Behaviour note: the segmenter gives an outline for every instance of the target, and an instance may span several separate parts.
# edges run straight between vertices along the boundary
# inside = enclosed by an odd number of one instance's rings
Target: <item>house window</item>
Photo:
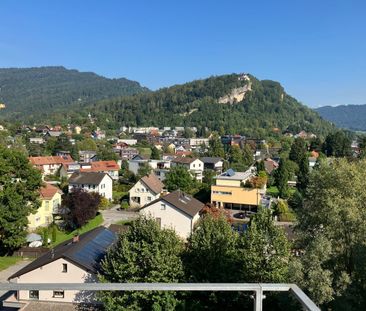
[[[29,299],[33,299],[38,300],[39,298],[39,291],[37,290],[30,290],[29,293]]]
[[[36,217],[35,220],[36,224],[37,223],[40,221],[40,217]]]
[[[64,291],[58,290],[54,291],[53,292],[53,298],[64,298]]]
[[[49,211],[49,201],[45,201],[45,211]]]
[[[166,205],[162,203],[161,206],[161,210],[166,210]]]
[[[67,273],[67,264],[63,263],[62,266],[63,269],[62,270],[63,273]]]
[[[152,198],[149,196],[147,198],[148,201],[151,201]]]

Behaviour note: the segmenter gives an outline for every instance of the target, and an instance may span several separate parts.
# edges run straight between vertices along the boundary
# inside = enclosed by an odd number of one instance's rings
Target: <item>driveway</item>
[[[139,214],[137,212],[131,211],[117,210],[118,207],[119,209],[119,205],[116,205],[111,208],[106,210],[102,210],[100,211],[102,215],[104,220],[102,225],[106,227],[119,221],[126,220],[133,220],[137,218]]]
[[[27,265],[32,261],[30,260],[23,260],[11,266],[4,270],[0,271],[0,283],[8,283],[8,277],[9,277],[13,274]],[[10,293],[11,292],[1,291],[0,292],[0,310],[9,310],[7,309],[3,309],[2,306],[2,302]]]

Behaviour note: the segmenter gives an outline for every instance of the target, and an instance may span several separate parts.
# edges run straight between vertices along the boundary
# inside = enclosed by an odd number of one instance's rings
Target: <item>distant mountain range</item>
[[[165,88],[153,92],[143,87],[137,82],[124,79],[108,79],[89,72],[81,72],[60,67],[41,67],[39,68],[22,68],[0,69],[0,102],[6,105],[5,109],[0,110],[0,117],[13,121],[18,120],[31,123],[82,124],[89,121],[88,114],[90,113],[98,126],[110,129],[116,129],[122,126],[183,126],[196,127],[202,132],[207,128],[224,133],[241,134],[253,137],[263,137],[288,130],[296,134],[302,130],[324,136],[335,127],[323,119],[315,112],[287,94],[279,82],[267,80],[259,80],[249,74],[233,74],[211,77]]]
[[[315,109],[323,118],[332,122],[337,126],[346,129],[362,131],[366,131],[366,105],[343,105],[334,107],[330,106],[326,106]]]
[[[264,137],[288,130],[296,134],[302,130],[320,135],[324,135],[335,128],[328,122],[323,119],[311,109],[301,104],[294,98],[288,95],[278,81],[260,80],[249,74],[229,74],[231,75],[214,76],[206,79],[198,80],[150,92],[127,97],[122,97],[117,100],[106,100],[93,104],[90,108],[90,112],[97,120],[101,126],[108,124],[108,128],[116,128],[121,125],[128,126],[181,126],[196,127],[201,130],[207,127],[211,130],[215,130],[221,133],[241,134],[251,137]]]
[[[80,72],[76,70],[70,70],[63,67],[40,67],[36,68],[0,68],[0,104],[5,104],[6,108],[1,111],[1,116],[23,117],[56,110],[63,109],[76,104],[83,104],[87,105],[102,99],[112,98],[140,93],[148,91],[148,89],[143,87],[137,82],[129,80],[125,78],[117,79],[110,79],[103,77],[91,72]]]

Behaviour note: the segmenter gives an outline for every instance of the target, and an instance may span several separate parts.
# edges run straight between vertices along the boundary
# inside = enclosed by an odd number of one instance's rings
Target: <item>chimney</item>
[[[78,243],[79,241],[79,235],[75,235],[72,240],[72,243]]]

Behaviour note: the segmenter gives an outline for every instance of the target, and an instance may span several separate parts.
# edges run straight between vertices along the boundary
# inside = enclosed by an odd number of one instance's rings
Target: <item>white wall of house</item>
[[[59,259],[11,280],[11,282],[20,283],[55,283],[53,282],[62,283],[87,283],[96,282],[97,278],[74,264],[64,259]],[[43,291],[39,291],[39,301],[58,302],[81,302],[80,299],[86,293],[80,293],[80,291],[64,291],[64,295],[63,299],[60,295],[56,295],[55,291],[51,290],[47,290]],[[18,292],[18,299],[21,300],[38,300],[30,297],[30,291],[26,290],[22,290]],[[67,265],[67,272],[64,272],[64,265]]]
[[[143,206],[153,201],[158,198],[159,198],[160,194],[156,194],[151,191],[143,182],[139,181],[129,190],[129,197],[130,206],[134,207]]]
[[[69,186],[69,191],[70,191],[75,188],[80,188],[86,190],[84,191],[92,192],[96,192],[98,193],[109,200],[112,200],[113,196],[113,181],[111,177],[107,174],[106,174],[102,180],[98,185],[88,184],[76,184],[70,183]]]
[[[186,240],[189,236],[193,230],[195,224],[199,218],[198,212],[194,217],[189,216],[173,206],[166,202],[161,200],[157,202],[140,210],[141,215],[149,216],[155,219],[160,223],[162,228],[169,228],[175,230],[178,235],[183,239]]]
[[[196,160],[190,163],[185,164],[181,163],[176,163],[172,162],[172,166],[182,166],[184,167],[191,172],[192,176],[197,180],[201,182],[203,178],[204,164],[200,159],[196,159]]]

